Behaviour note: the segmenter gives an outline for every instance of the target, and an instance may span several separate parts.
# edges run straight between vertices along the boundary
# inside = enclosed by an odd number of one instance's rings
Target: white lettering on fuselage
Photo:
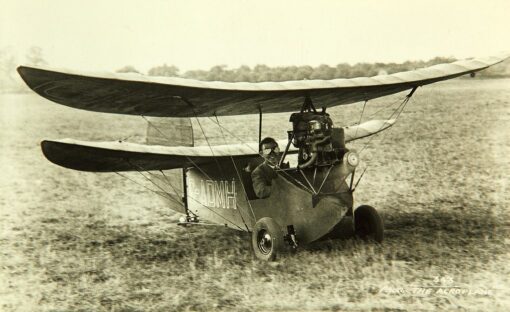
[[[193,198],[201,204],[213,208],[236,209],[237,205],[236,200],[236,191],[235,180],[229,181],[221,181],[200,179],[200,180],[189,179],[188,184],[188,191]],[[199,185],[196,184],[197,181]]]

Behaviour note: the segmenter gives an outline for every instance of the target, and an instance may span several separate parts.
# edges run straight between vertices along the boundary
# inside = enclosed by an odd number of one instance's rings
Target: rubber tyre
[[[373,240],[379,243],[383,242],[384,236],[384,227],[383,222],[381,218],[376,209],[370,206],[366,205],[362,205],[355,210],[354,215],[354,227],[355,235],[360,238],[364,240]]]
[[[276,221],[268,217],[264,217],[257,221],[252,232],[252,248],[256,257],[261,260],[268,261],[274,261],[282,252],[284,248],[284,236],[280,227]]]

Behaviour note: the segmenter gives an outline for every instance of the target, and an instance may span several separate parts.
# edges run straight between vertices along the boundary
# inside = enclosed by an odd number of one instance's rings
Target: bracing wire
[[[253,147],[248,144],[242,139],[240,138],[228,129],[225,127],[219,124],[210,117],[209,118],[221,128],[223,129],[231,135],[236,139],[240,141],[243,144],[250,148],[254,153],[254,155],[256,155],[262,158],[263,158],[259,153],[257,150],[253,149]],[[296,183],[298,184],[305,190],[311,194],[315,193],[297,179],[293,177],[283,170],[279,171],[280,172]]]
[[[181,195],[180,194],[180,193],[173,185],[170,180],[166,175],[163,170],[160,169],[159,171],[162,175],[169,186],[171,187],[175,194]]]
[[[222,125],[221,125],[211,117],[208,117],[211,121],[219,126],[219,127],[227,132],[233,137],[237,140],[244,145],[245,145],[254,152],[254,155],[259,155],[260,157],[259,151],[254,149],[252,146],[247,143],[241,138],[235,134],[227,128]]]
[[[256,220],[256,217],[249,199],[248,198],[245,186],[242,179],[236,164],[232,156],[230,156],[230,158],[239,180],[242,186],[245,197],[248,204],[251,212],[253,216],[254,220]],[[226,145],[227,141],[223,131],[221,127],[219,127],[221,134]],[[216,114],[215,113],[215,117],[218,125],[220,125],[219,119],[218,118]],[[240,214],[240,215],[244,223],[244,220],[241,213]],[[245,223],[246,228],[247,227],[248,230],[248,228]]]
[[[358,124],[358,127],[356,128],[355,137],[357,136],[357,133],[359,129],[359,126],[361,123],[363,116],[368,100],[365,100],[363,105],[362,112],[361,112]]]
[[[161,191],[170,195],[170,194],[159,185],[157,184],[152,180],[145,175],[144,175],[142,171],[146,171],[150,176],[151,174],[149,171],[145,170],[140,170],[138,169],[142,167],[137,168],[128,160],[126,158],[126,162],[130,165],[142,176],[148,181],[161,190]],[[174,194],[177,195],[178,197],[178,194]]]
[[[155,194],[160,196],[164,198],[172,201],[179,205],[183,205],[172,197],[168,197],[161,194],[161,193],[154,190],[132,179],[127,176],[115,171],[114,173],[146,189],[151,192],[155,193]],[[166,194],[168,195],[169,194],[165,192],[165,194]]]
[[[204,130],[192,105],[190,105],[196,120],[198,124],[205,139],[217,166],[219,171],[223,174],[223,179],[226,180],[224,176],[224,171],[217,158],[215,157],[213,149]],[[247,232],[249,229],[243,217],[239,208],[236,201],[236,203],[237,209],[239,213],[241,219],[246,228]],[[240,180],[240,181],[242,185],[242,180]],[[243,185],[243,189],[244,191],[244,187]]]
[[[150,176],[151,174],[149,171],[145,170],[140,170],[141,167],[136,168],[134,164],[129,161],[130,160],[125,159],[125,161],[143,177],[152,184],[159,189],[164,193],[171,197],[173,196],[152,180],[147,177],[142,171],[146,171]],[[180,195],[176,193],[175,195],[178,196]]]
[[[373,119],[371,118],[375,116],[382,111],[387,109],[393,106],[398,103],[401,103],[404,99],[405,101],[405,97],[403,98],[399,98],[394,101],[390,102],[389,104],[385,105],[379,109],[375,112],[369,115],[368,118],[369,119]]]
[[[187,155],[185,155],[185,156],[190,163],[196,168],[204,175],[209,179],[211,179],[208,174],[204,172],[196,162],[193,161],[192,158]],[[171,143],[172,142],[170,138],[165,134],[157,127],[144,116],[142,115],[140,116],[156,129],[167,141]]]
[[[416,89],[413,89],[413,91],[405,97],[401,103],[392,113],[389,117],[388,119],[390,119],[396,114],[395,120],[395,124],[411,99],[413,94]],[[376,134],[370,137],[366,144],[363,147],[360,151],[359,154],[364,151],[372,139],[380,134],[380,130],[383,128],[381,126],[381,128]],[[352,189],[355,190],[364,175],[368,169],[368,165],[367,165],[355,184],[355,187]],[[382,143],[387,136],[387,135],[386,131],[382,136],[380,143]],[[390,106],[394,105],[397,102],[393,102]]]
[[[226,180],[223,169],[218,160],[215,156],[214,153],[213,149],[198,117],[196,113],[192,104],[188,101],[188,103],[200,128],[203,135],[214,159],[219,171],[223,174],[223,179]],[[239,215],[247,231],[249,231],[249,228],[246,223],[239,207],[236,202],[237,209],[239,213]],[[241,185],[242,184],[242,180],[238,174],[240,181]],[[243,192],[244,190],[244,184],[243,186]],[[237,173],[237,169],[236,167],[236,171]],[[250,203],[250,207],[251,209],[251,205]],[[235,162],[234,165],[235,167]],[[252,212],[253,214],[253,209]]]
[[[241,230],[244,230],[236,224],[230,220],[221,215],[202,203],[198,200],[188,194],[188,196],[186,196],[202,206],[221,218],[229,223],[233,225]],[[142,115],[143,120],[144,119],[150,124],[166,139],[170,142],[172,141],[157,127]],[[212,179],[188,156],[186,156],[189,161],[201,172],[209,179]],[[169,186],[170,185],[174,191],[176,190],[170,182]],[[143,170],[150,174],[151,174],[148,170]],[[150,179],[148,180],[150,181],[154,184]],[[178,193],[175,194],[178,196]],[[168,183],[168,179],[166,179],[167,181]],[[196,214],[192,212],[192,213],[196,215]]]
[[[406,97],[402,102],[391,114],[387,119],[387,120],[391,120],[396,114],[396,118],[397,119],[405,108],[410,99],[410,97]],[[360,154],[367,148],[369,144],[374,138],[379,136],[381,132],[381,131],[384,127],[384,125],[382,125],[378,131],[373,135],[369,138],[362,148],[359,153]],[[386,131],[383,136],[383,138],[386,134]],[[395,119],[395,124],[396,122],[396,120]]]

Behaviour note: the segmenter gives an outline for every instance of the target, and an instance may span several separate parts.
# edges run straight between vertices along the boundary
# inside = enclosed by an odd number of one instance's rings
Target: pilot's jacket
[[[270,196],[271,190],[272,180],[277,177],[275,170],[269,166],[265,161],[257,167],[251,174],[253,184],[253,188],[255,193],[258,198],[266,198]]]

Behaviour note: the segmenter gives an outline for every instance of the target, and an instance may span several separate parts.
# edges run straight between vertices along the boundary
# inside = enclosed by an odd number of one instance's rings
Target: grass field
[[[356,205],[369,204],[377,207],[383,216],[386,228],[386,241],[380,246],[354,240],[334,241],[313,245],[274,263],[259,262],[251,253],[248,234],[219,227],[205,228],[182,228],[174,225],[180,216],[164,206],[157,196],[115,174],[90,174],[63,169],[45,161],[38,144],[42,139],[70,137],[87,140],[127,140],[140,143],[144,138],[145,122],[142,118],[84,112],[53,104],[33,94],[2,94],[0,100],[0,311],[74,311],[275,310],[332,310],[411,311],[444,309],[449,310],[508,311],[510,307],[510,245],[508,211],[510,200],[510,80],[459,79],[419,89],[394,127],[370,142],[361,155],[368,169],[355,194]],[[220,118],[220,122],[246,140],[256,140],[257,116],[238,118]],[[362,103],[331,110],[336,126],[358,122]],[[284,138],[288,125],[288,115],[278,114],[264,119],[265,134]],[[404,95],[400,94],[370,102],[365,117]],[[214,143],[223,143],[224,138],[204,120]],[[368,139],[350,146],[360,150]],[[455,293],[452,289],[471,290],[471,293]],[[388,111],[381,111],[378,116],[388,115]],[[417,285],[426,291],[416,292]]]

